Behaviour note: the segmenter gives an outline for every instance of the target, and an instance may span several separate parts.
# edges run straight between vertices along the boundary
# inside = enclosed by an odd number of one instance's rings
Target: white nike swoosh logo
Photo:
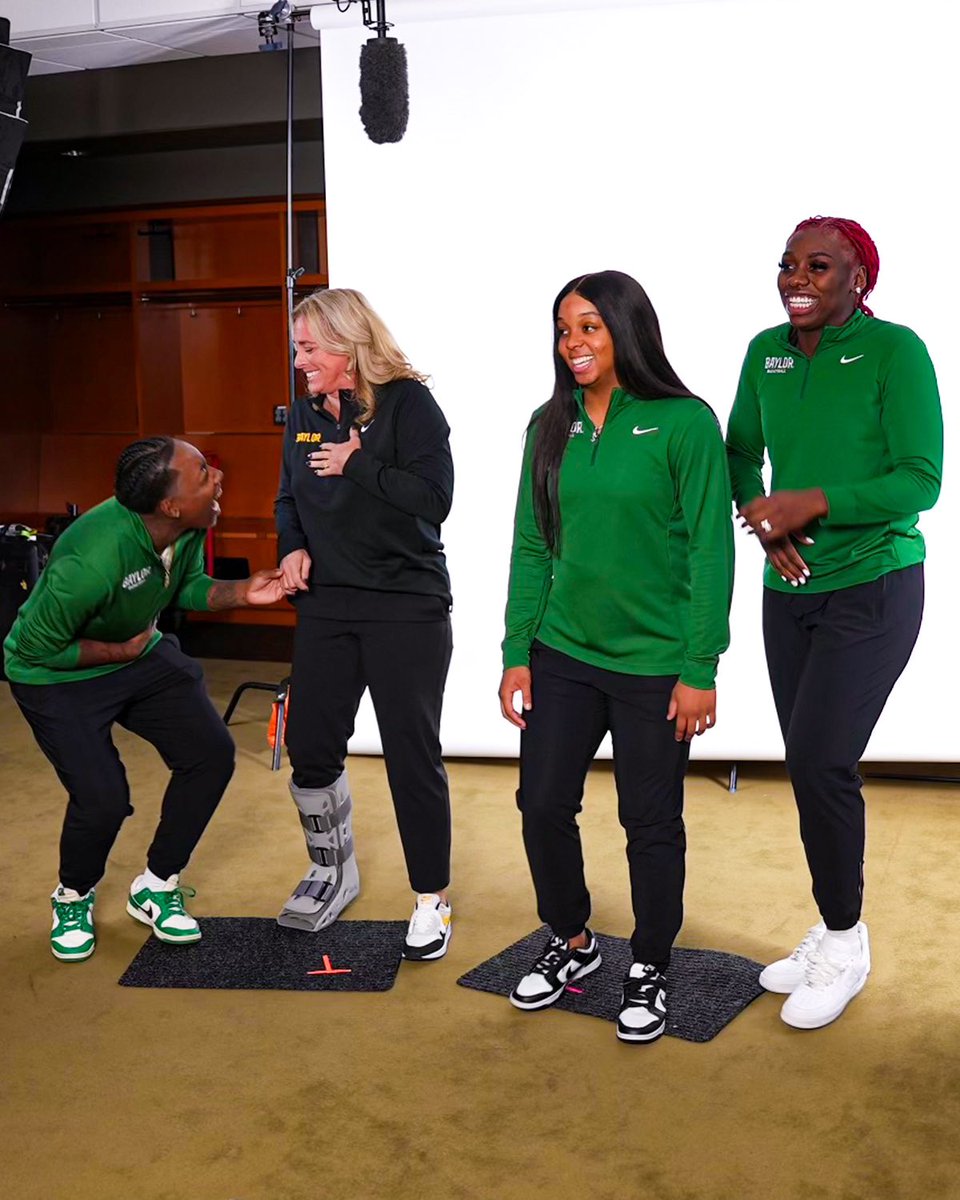
[[[638,436],[658,431],[660,427],[654,427],[642,429],[638,427],[633,427],[633,435]]]
[[[862,359],[865,355],[861,354],[856,356],[850,357],[841,356],[840,363],[845,365]]]

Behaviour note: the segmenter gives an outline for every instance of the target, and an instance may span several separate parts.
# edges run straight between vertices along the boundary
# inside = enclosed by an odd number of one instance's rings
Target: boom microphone
[[[381,36],[369,39],[361,49],[360,61],[361,121],[370,140],[378,144],[400,142],[406,129],[409,113],[407,59],[405,47],[395,39]]]

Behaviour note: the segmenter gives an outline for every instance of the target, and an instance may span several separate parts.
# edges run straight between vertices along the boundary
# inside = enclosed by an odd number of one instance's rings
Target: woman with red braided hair
[[[875,318],[865,303],[877,280],[879,257],[873,240],[855,220],[817,216],[800,223],[789,238],[780,264],[779,291],[789,321],[757,335],[748,348],[728,428],[727,447],[735,502],[745,526],[756,535],[766,554],[763,623],[768,668],[798,810],[801,836],[821,917],[790,956],[765,967],[759,981],[770,991],[789,994],[780,1015],[791,1027],[816,1029],[836,1019],[865,984],[870,968],[869,936],[861,917],[865,823],[858,764],[891,690],[910,658],[922,619],[924,540],[917,527],[918,513],[934,505],[940,489],[943,435],[937,380],[924,343],[908,328]],[[766,495],[762,473],[765,450],[771,463],[771,492]]]

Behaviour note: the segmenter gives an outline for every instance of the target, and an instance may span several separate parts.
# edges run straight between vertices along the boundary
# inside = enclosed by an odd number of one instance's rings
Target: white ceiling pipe
[[[704,0],[387,0],[387,19],[396,25],[406,22],[447,20],[478,17],[583,11],[594,11],[601,9],[636,8],[651,5],[670,5],[700,2]],[[310,20],[315,29],[340,27],[352,17],[359,22],[361,15],[360,3],[354,3],[346,13],[339,12],[333,0],[320,0],[312,6]],[[724,3],[728,0],[709,0],[714,3]]]

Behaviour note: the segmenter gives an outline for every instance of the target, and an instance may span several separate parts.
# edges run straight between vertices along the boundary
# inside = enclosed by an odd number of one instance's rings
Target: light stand
[[[287,77],[286,118],[286,265],[285,280],[288,326],[288,402],[291,406],[295,398],[295,353],[292,342],[292,330],[295,288],[297,280],[304,272],[303,266],[294,267],[293,208],[293,122],[294,100],[294,30],[296,21],[309,17],[309,8],[296,8],[287,0],[277,0],[273,7],[258,14],[258,30],[264,41],[258,49],[269,52],[281,49],[275,41],[281,27],[286,31]]]
[[[285,285],[287,301],[289,377],[288,381],[289,405],[295,400],[295,352],[292,342],[294,295],[297,281],[304,272],[303,266],[294,267],[293,208],[293,177],[294,31],[296,22],[310,17],[312,7],[295,7],[290,0],[277,0],[270,9],[261,11],[257,16],[259,34],[263,40],[259,49],[268,52],[281,50],[276,40],[282,27],[286,34],[287,73],[286,136],[286,262]],[[360,0],[363,25],[376,31],[377,38],[386,39],[388,30],[393,27],[386,19],[386,0]],[[359,0],[335,0],[338,9],[343,12]]]

